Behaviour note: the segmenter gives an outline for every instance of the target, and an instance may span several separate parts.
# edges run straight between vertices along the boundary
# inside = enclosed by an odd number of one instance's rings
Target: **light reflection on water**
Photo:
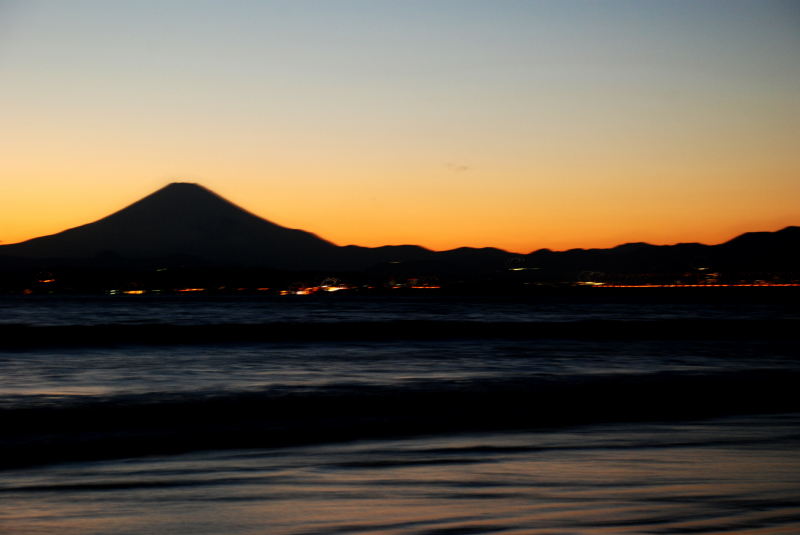
[[[77,464],[5,472],[0,482],[0,531],[11,533],[111,533],[134,534],[153,533],[234,534],[412,533],[417,534],[502,533],[797,533],[800,529],[800,414],[778,417],[742,418],[696,423],[618,425],[533,433],[502,433],[363,442],[272,450],[243,450]]]
[[[668,372],[685,374],[774,369],[798,370],[797,342],[727,341],[586,341],[552,340],[513,341],[505,340],[445,340],[432,342],[418,341],[281,343],[192,346],[125,346],[110,348],[46,349],[0,352],[0,406],[25,404],[25,397],[62,396],[169,395],[197,392],[241,392],[277,388],[323,388],[334,385],[396,385],[418,381],[465,381],[556,376],[577,378],[595,375],[644,375]]]
[[[800,318],[800,308],[795,304],[758,304],[749,302],[660,299],[603,300],[503,297],[396,297],[336,296],[291,298],[266,296],[0,296],[0,324],[51,325],[143,324],[164,323],[183,325],[214,324],[249,324],[269,322],[331,322],[352,321],[381,322],[398,320],[429,320],[503,322],[524,321],[637,320],[682,319],[759,319]]]
[[[243,534],[404,533],[438,535],[461,533],[799,533],[800,523],[800,415],[731,418],[714,422],[611,425],[535,432],[510,432],[331,444],[324,431],[318,445],[270,450],[230,450],[181,455],[54,465],[0,472],[0,533],[160,533]],[[661,374],[662,409],[680,400],[686,375],[704,374],[707,386],[733,372],[785,371],[789,378],[798,371],[797,340],[477,340],[252,343],[188,346],[97,346],[82,348],[40,348],[0,351],[0,408],[20,417],[19,407],[34,406],[47,423],[58,423],[59,411],[73,401],[79,409],[68,414],[83,423],[82,408],[125,408],[129,402],[159,406],[183,399],[191,417],[205,418],[211,404],[195,403],[206,395],[279,389],[298,393],[306,389],[357,394],[366,387],[389,387],[390,397],[419,381],[435,392],[456,383],[469,386],[481,404],[487,405],[485,384],[558,377],[558,391],[579,392],[584,379],[630,377],[632,382]],[[92,325],[103,323],[228,323],[426,320],[511,321],[572,321],[585,319],[732,318],[798,318],[798,307],[644,301],[591,303],[501,299],[363,299],[281,300],[268,298],[168,299],[104,298],[0,299],[0,323]],[[105,428],[104,443],[119,446],[130,422],[123,417],[113,426],[88,427],[68,440],[71,448],[81,449]],[[34,439],[54,450],[65,447],[58,437],[48,444],[50,430],[27,420],[17,426],[25,432],[5,451],[29,451]],[[503,397],[492,389],[491,417],[510,410]],[[231,434],[230,421],[215,421],[211,433]],[[360,407],[353,407],[352,419],[336,414],[351,425],[359,425]],[[763,389],[741,391],[742,400],[753,400]],[[399,415],[428,416],[429,405]],[[301,398],[312,409],[326,397]],[[53,461],[41,458],[34,452],[33,465]],[[768,410],[797,410],[767,403]],[[604,421],[620,421],[613,412]]]

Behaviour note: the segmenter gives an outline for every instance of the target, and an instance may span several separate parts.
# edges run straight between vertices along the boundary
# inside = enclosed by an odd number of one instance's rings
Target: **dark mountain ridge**
[[[378,275],[418,275],[483,277],[514,273],[545,279],[572,280],[582,272],[625,273],[677,273],[695,270],[800,271],[800,227],[788,227],[780,231],[746,233],[722,244],[712,246],[694,243],[658,246],[640,242],[624,244],[610,249],[574,249],[558,253],[544,249],[521,255],[494,248],[461,248],[438,252],[412,245],[390,246],[371,248],[350,245],[340,247],[309,232],[283,227],[248,212],[197,184],[173,183],[117,212],[95,222],[17,244],[0,245],[0,269],[43,266],[130,267],[150,268],[161,265],[262,267],[281,270],[368,271]]]
[[[199,185],[183,183],[173,183],[119,211],[100,220],[52,235],[33,239],[17,244],[0,246],[0,254],[29,258],[89,259],[108,252],[135,259],[182,255],[213,262],[272,264],[279,264],[298,269],[314,261],[319,255],[336,251],[335,245],[307,232],[282,227],[247,212]]]

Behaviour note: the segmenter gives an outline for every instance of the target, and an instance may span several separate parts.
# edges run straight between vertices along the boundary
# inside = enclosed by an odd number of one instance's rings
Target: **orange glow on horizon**
[[[522,2],[512,10],[483,3],[374,3],[374,9],[340,9],[322,1],[311,10],[289,1],[277,11],[256,1],[225,10],[199,2],[188,19],[179,5],[100,2],[95,4],[17,2],[0,38],[0,96],[5,104],[0,141],[0,245],[18,243],[96,221],[175,181],[196,182],[256,215],[283,226],[308,231],[335,244],[370,247],[411,244],[438,251],[464,247],[494,247],[523,255],[539,249],[607,248],[630,242],[721,244],[745,232],[777,230],[800,223],[800,114],[797,25],[778,4],[591,3],[599,18],[581,20],[570,3]],[[153,31],[155,22],[176,31]]]
[[[730,287],[795,287],[800,286],[800,283],[768,283],[735,284],[665,284],[661,285],[657,284],[629,285],[620,285],[600,283],[594,284],[591,287],[603,288],[601,287],[610,288],[691,288]]]
[[[459,199],[445,199],[439,208],[428,199],[413,207],[409,199],[392,209],[384,204],[377,208],[367,202],[359,206],[355,200],[344,197],[331,204],[277,202],[267,194],[258,195],[260,187],[251,195],[245,188],[215,187],[212,180],[200,183],[250,212],[282,226],[306,230],[338,245],[382,246],[387,245],[418,245],[437,251],[466,247],[493,247],[522,254],[544,248],[560,251],[576,248],[607,248],[630,242],[645,242],[657,245],[696,242],[712,245],[726,242],[745,232],[776,231],[790,225],[800,225],[800,213],[793,200],[800,197],[800,187],[786,189],[778,199],[754,196],[749,210],[739,206],[748,202],[747,197],[721,205],[700,196],[686,201],[698,208],[685,207],[676,214],[667,216],[654,204],[624,206],[616,202],[599,199],[595,205],[577,198],[570,208],[534,209],[528,212],[511,208],[520,201],[479,203],[465,198],[462,206],[456,203]],[[163,186],[168,182],[124,192],[106,188],[104,198],[81,197],[60,187],[35,195],[24,195],[20,187],[11,210],[0,211],[0,245],[20,242],[96,221],[121,209]],[[613,220],[603,214],[616,210]]]

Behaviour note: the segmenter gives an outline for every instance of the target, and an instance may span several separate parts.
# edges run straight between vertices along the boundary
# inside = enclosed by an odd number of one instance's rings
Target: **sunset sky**
[[[277,224],[307,230],[340,245],[416,244],[439,250],[463,246],[492,246],[523,253],[541,248],[606,247],[633,241],[667,244],[690,241],[718,244],[746,231],[775,230],[800,223],[800,2],[736,1],[644,2],[362,1],[211,2],[188,1],[0,2],[0,242],[10,244],[98,220],[173,181],[197,182],[246,209]]]

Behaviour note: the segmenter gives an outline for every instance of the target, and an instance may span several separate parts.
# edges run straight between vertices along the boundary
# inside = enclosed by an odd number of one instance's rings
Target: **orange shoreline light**
[[[623,285],[601,284],[592,285],[593,287],[618,288],[684,288],[691,287],[696,288],[719,287],[760,287],[764,286],[775,287],[793,287],[800,286],[800,283],[759,283],[755,284],[696,284],[690,285],[678,284],[650,285]]]

